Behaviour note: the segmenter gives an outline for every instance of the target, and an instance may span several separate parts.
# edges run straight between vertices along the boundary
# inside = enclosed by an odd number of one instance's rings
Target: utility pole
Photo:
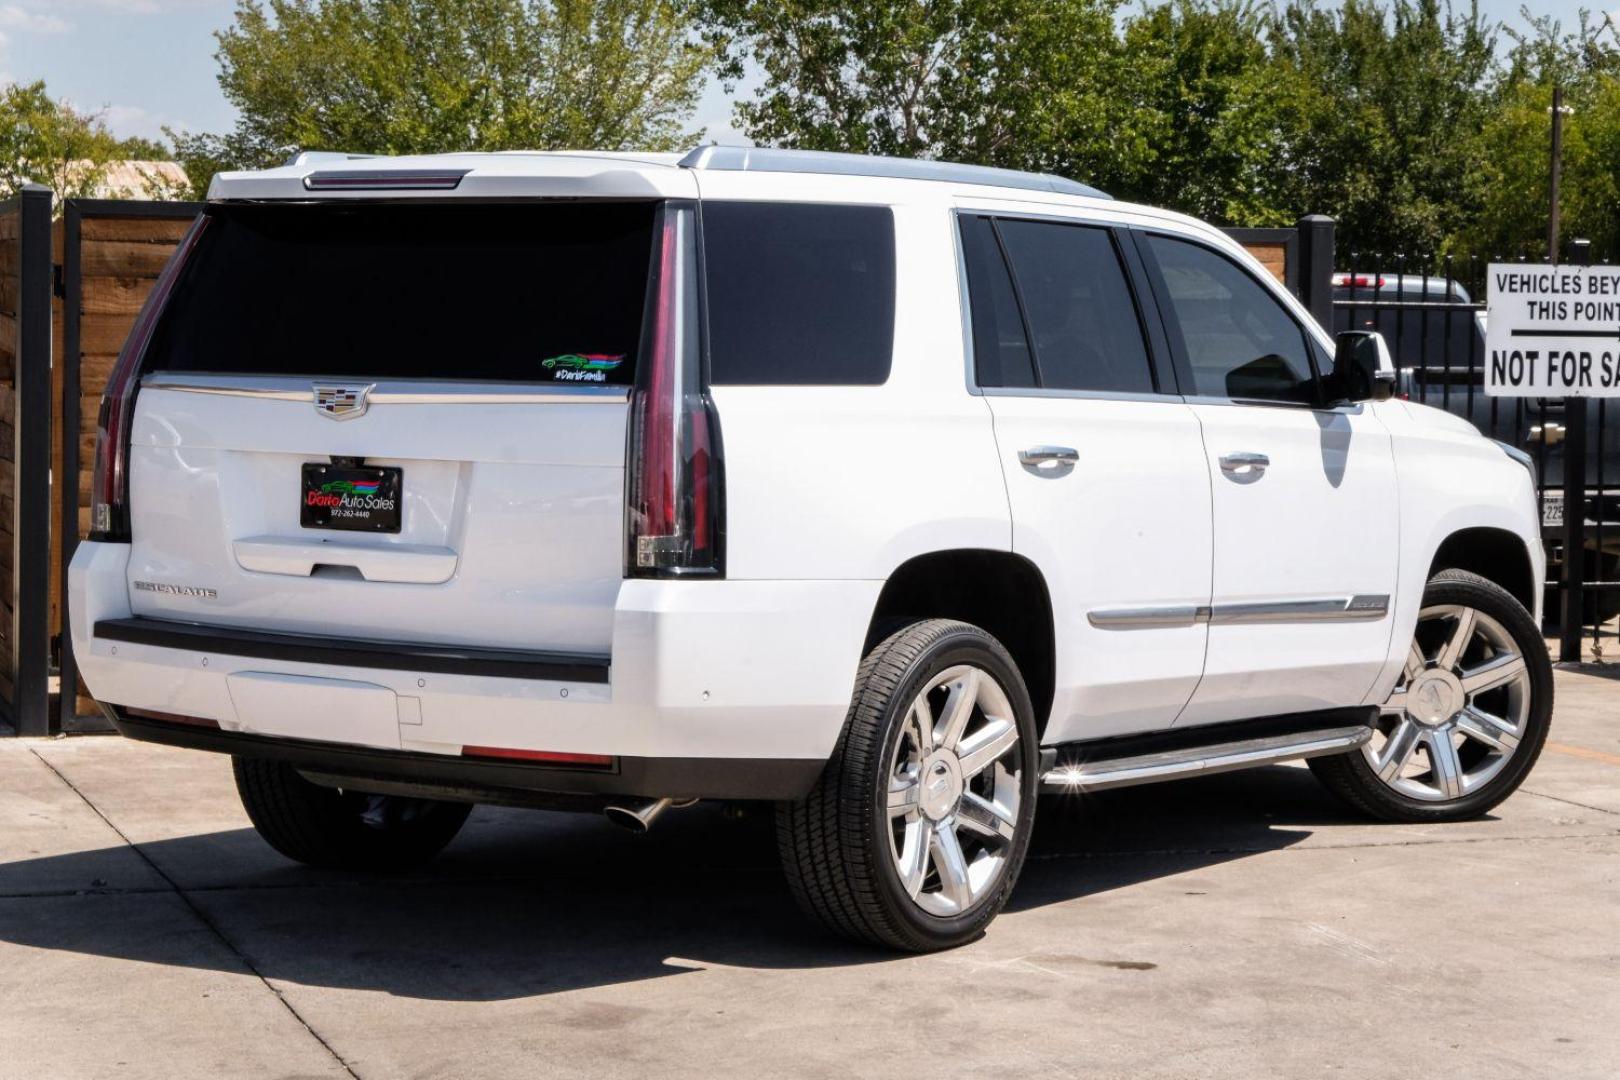
[[[1559,260],[1560,208],[1560,193],[1563,119],[1565,112],[1562,87],[1555,84],[1552,91],[1550,169],[1550,187],[1547,249],[1550,263],[1557,264]]]
[[[1563,585],[1560,614],[1560,662],[1577,662],[1581,661],[1581,641],[1584,622],[1585,490],[1587,404],[1583,397],[1571,396],[1563,399],[1565,430],[1563,442]],[[1548,235],[1548,261],[1555,266],[1559,261],[1560,233],[1560,192],[1563,118],[1569,110],[1564,106],[1562,86],[1555,84],[1552,95]]]

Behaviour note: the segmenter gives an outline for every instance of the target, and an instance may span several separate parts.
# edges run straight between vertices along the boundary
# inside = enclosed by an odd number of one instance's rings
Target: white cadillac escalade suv
[[[101,410],[90,537],[71,562],[71,632],[87,685],[128,737],[231,754],[247,814],[275,849],[311,864],[389,869],[433,857],[479,802],[602,809],[637,827],[693,799],[774,801],[786,874],[805,909],[835,931],[904,950],[948,947],[977,935],[1008,899],[1029,841],[1038,798],[1300,758],[1355,808],[1392,821],[1443,822],[1481,815],[1521,784],[1549,730],[1552,674],[1536,619],[1545,575],[1530,473],[1521,457],[1446,413],[1390,398],[1381,338],[1326,335],[1294,298],[1219,230],[1058,178],[955,165],[709,146],[692,154],[490,154],[388,159],[303,154],[276,170],[220,175],[123,349]]]

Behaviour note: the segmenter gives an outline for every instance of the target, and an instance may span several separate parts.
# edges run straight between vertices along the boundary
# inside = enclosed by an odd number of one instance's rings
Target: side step
[[[1379,711],[1376,705],[1262,719],[1068,744],[1042,751],[1041,786],[1042,791],[1085,792],[1222,772],[1350,751],[1370,741]]]

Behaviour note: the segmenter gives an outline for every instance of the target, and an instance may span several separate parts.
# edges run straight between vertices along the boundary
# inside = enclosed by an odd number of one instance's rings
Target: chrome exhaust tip
[[[687,807],[696,803],[696,799],[677,801],[669,797],[645,800],[639,803],[622,805],[616,804],[605,807],[604,814],[609,821],[634,833],[643,834],[649,832],[654,822],[666,809]]]

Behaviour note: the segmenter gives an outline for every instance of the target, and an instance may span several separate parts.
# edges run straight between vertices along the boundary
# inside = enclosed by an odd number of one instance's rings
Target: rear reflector
[[[531,761],[551,764],[603,768],[612,766],[614,760],[611,755],[588,754],[479,746],[463,746],[461,756]]]
[[[407,171],[391,170],[314,172],[304,178],[303,185],[308,191],[360,190],[454,190],[470,170],[417,170]]]

